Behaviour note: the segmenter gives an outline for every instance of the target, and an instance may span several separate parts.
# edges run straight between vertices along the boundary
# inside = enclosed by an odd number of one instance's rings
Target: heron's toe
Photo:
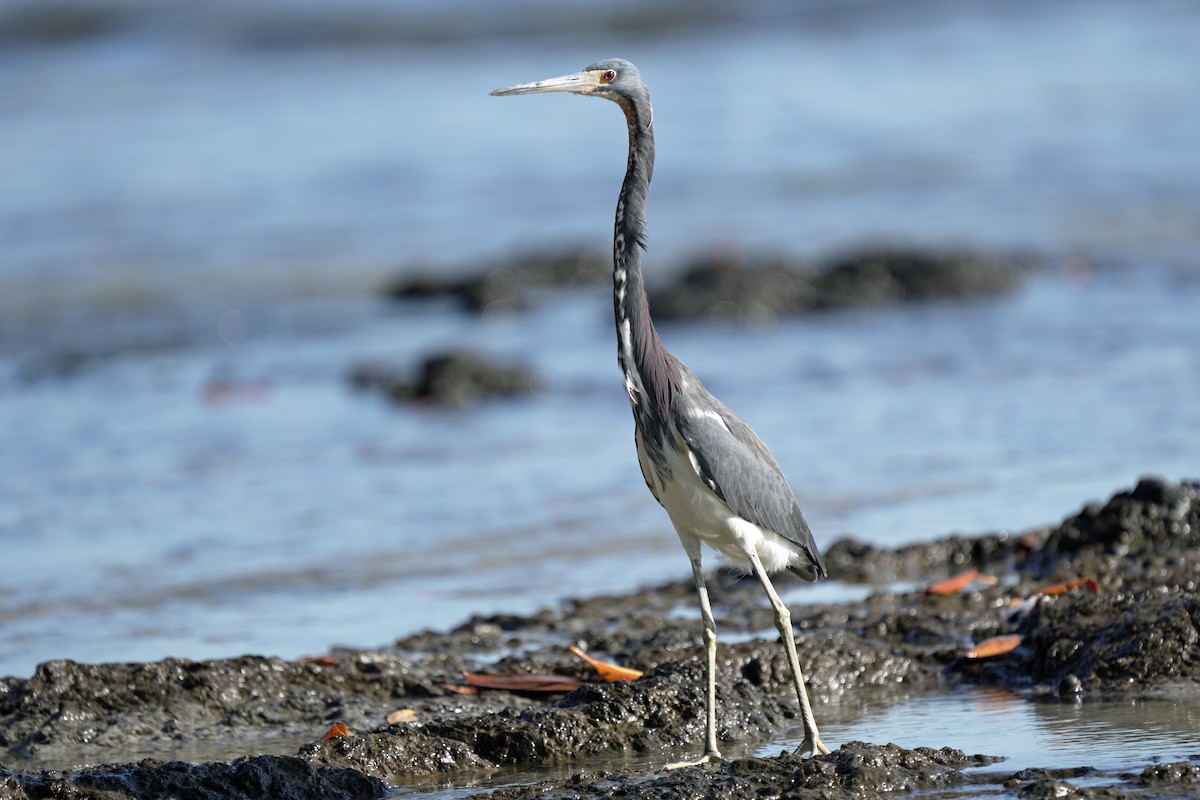
[[[823,754],[827,754],[831,751],[823,744],[818,735],[814,733],[805,737],[802,743],[797,749],[797,754],[802,755],[808,753],[812,755]]]

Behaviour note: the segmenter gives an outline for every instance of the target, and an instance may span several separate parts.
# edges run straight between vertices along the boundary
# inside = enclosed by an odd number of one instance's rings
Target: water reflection
[[[1165,761],[1184,760],[1200,751],[1196,733],[1200,720],[1200,703],[1194,697],[1180,703],[1172,700],[1035,701],[1004,690],[985,687],[969,687],[951,692],[920,696],[843,721],[835,719],[821,725],[823,738],[830,744],[856,740],[879,743],[891,742],[906,748],[948,746],[970,753],[1004,756],[1005,760],[992,769],[1011,771],[1034,767],[1057,768],[1088,766],[1107,771],[1139,766],[1153,759]],[[798,728],[795,733],[760,748],[759,755],[770,755],[798,745],[803,735]]]

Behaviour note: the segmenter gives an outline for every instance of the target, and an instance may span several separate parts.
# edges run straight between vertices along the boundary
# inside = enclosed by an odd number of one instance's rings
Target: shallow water
[[[633,458],[629,412],[614,364],[607,286],[549,295],[528,314],[467,317],[444,305],[387,306],[362,292],[388,274],[427,261],[455,270],[523,248],[566,242],[604,246],[624,152],[615,109],[575,98],[487,98],[493,87],[568,70],[615,51],[637,60],[654,88],[660,153],[651,213],[652,281],[683,253],[727,243],[809,254],[878,235],[1037,250],[1051,266],[1014,295],[992,301],[816,316],[747,331],[698,324],[663,326],[664,340],[768,441],[794,484],[821,545],[847,534],[882,543],[1051,523],[1151,472],[1178,479],[1200,474],[1200,269],[1200,106],[1191,101],[1196,8],[1188,3],[926,4],[909,12],[870,2],[844,12],[814,4],[784,15],[770,3],[740,5],[738,21],[578,34],[578,20],[605,17],[583,1],[553,23],[534,1],[500,23],[487,11],[449,15],[419,3],[358,5],[385,20],[383,40],[359,46],[319,25],[295,32],[296,5],[215,3],[169,12],[147,3],[112,34],[52,44],[10,39],[0,53],[0,428],[0,674],[28,675],[44,659],[119,660],[321,652],[334,643],[371,647],[424,627],[449,628],[474,613],[527,612],[569,596],[622,591],[688,574],[663,512],[647,496]],[[393,407],[349,389],[345,373],[364,359],[408,363],[452,345],[532,365],[544,382],[536,398],[459,412]]]
[[[1162,700],[1077,702],[1036,701],[1002,690],[967,687],[949,692],[924,694],[873,710],[848,697],[848,706],[817,709],[822,738],[832,749],[847,741],[894,743],[906,748],[949,746],[967,753],[1003,756],[1004,761],[974,770],[982,776],[1004,777],[1027,768],[1064,769],[1090,766],[1095,772],[1069,780],[1078,787],[1115,783],[1118,772],[1139,769],[1150,763],[1180,761],[1200,755],[1200,741],[1195,734],[1200,720],[1200,703]],[[425,780],[397,788],[390,797],[420,796],[438,800],[448,800],[491,788],[568,776],[584,770],[655,771],[667,763],[692,756],[690,752],[629,756],[565,765],[535,772],[511,768],[475,779]],[[798,728],[794,735],[786,734],[765,743],[746,742],[722,745],[722,752],[729,758],[752,756],[769,757],[798,746],[803,736]],[[989,795],[1000,789],[989,786]]]
[[[686,562],[662,512],[646,495],[632,457],[626,401],[615,378],[603,287],[572,293],[525,316],[465,321],[435,310],[348,303],[308,315],[334,320],[321,332],[257,330],[235,345],[219,342],[109,357],[69,378],[9,383],[0,410],[10,446],[0,451],[7,503],[0,505],[0,532],[9,569],[0,598],[0,673],[25,674],[45,659],[126,660],[261,653],[297,656],[339,643],[368,646],[426,627],[448,628],[474,613],[529,612],[563,597],[629,589],[686,575]],[[1053,275],[1038,278],[1018,295],[994,302],[810,318],[743,333],[705,326],[671,326],[663,334],[719,394],[754,422],[788,472],[821,544],[845,534],[891,544],[958,531],[1012,530],[1052,522],[1146,473],[1193,475],[1200,446],[1200,388],[1200,282],[1156,272],[1100,274],[1083,287]],[[357,359],[393,354],[398,341],[411,359],[441,337],[529,360],[543,377],[539,397],[462,412],[394,408],[348,389],[344,371]],[[251,382],[262,389],[228,405],[207,402],[207,387],[215,379]]]
[[[1179,761],[1200,754],[1200,740],[1196,733],[1200,717],[1200,703],[1195,700],[1061,701],[1034,700],[1003,690],[972,687],[949,692],[916,697],[849,720],[821,726],[822,737],[828,742],[864,741],[894,743],[906,748],[950,746],[968,753],[1003,756],[1005,760],[981,771],[1010,773],[1029,768],[1061,769],[1088,766],[1107,773],[1141,767],[1153,761]],[[761,747],[758,754],[764,756],[798,746],[804,735],[798,734]]]

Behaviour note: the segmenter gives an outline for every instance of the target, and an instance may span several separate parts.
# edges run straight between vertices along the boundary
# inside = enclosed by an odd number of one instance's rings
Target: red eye
[[[602,79],[607,82],[611,82],[615,79],[617,75],[616,71],[610,69],[604,72],[602,76]]]

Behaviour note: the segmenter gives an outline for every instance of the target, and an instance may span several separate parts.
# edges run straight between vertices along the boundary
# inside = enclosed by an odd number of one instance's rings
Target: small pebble
[[[1058,692],[1061,697],[1076,697],[1081,695],[1083,691],[1082,683],[1076,675],[1072,674],[1068,674],[1061,679],[1058,686]]]

